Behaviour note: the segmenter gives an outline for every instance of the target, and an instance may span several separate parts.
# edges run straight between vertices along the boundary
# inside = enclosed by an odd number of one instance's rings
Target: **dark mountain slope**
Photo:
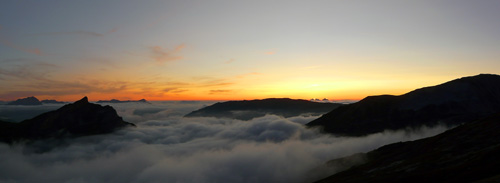
[[[410,142],[398,143],[387,145],[366,154],[366,163],[331,176],[318,182],[324,183],[331,182],[341,183],[366,182],[419,182],[472,182],[482,180],[493,180],[500,181],[500,158],[498,155],[500,152],[500,112],[487,118],[460,126],[433,137]]]
[[[270,99],[243,101],[231,101],[213,104],[213,105],[197,110],[185,115],[185,117],[207,117],[230,118],[245,120],[249,120],[256,117],[264,116],[267,114],[272,114],[287,117],[298,116],[303,114],[316,115],[320,115],[328,112],[342,105],[343,104],[331,103],[322,103],[312,102],[305,100],[297,100],[285,98],[270,98]]]
[[[31,119],[25,120],[19,123],[0,122],[0,141],[10,143],[21,140],[34,140],[48,138],[76,137],[97,134],[109,133],[119,128],[127,126],[135,126],[134,124],[123,121],[121,117],[117,115],[116,111],[112,107],[89,103],[87,97],[85,97],[74,103],[65,105],[57,110],[45,113],[42,114]]]
[[[476,76],[460,78],[440,85],[418,89],[403,95],[399,96],[384,95],[380,96],[370,96],[356,103],[342,106],[307,124],[309,126],[317,126],[322,127],[324,131],[338,135],[359,136],[383,131],[387,129],[394,130],[425,125],[435,125],[439,123],[450,125],[455,125],[459,124],[490,115],[500,110],[500,75],[481,74]]]

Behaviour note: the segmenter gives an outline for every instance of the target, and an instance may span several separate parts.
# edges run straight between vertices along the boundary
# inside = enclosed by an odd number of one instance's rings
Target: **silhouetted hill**
[[[45,99],[47,100],[42,100],[41,103],[46,104],[62,104],[66,102],[63,102],[55,100],[51,100]]]
[[[87,97],[85,97],[74,103],[65,105],[57,110],[48,112],[35,117],[18,123],[0,122],[0,141],[10,143],[21,140],[34,140],[48,138],[55,138],[74,137],[108,133],[125,126],[135,126],[134,124],[123,121],[121,117],[117,115],[116,111],[112,107],[89,103]]]
[[[439,135],[415,141],[391,144],[365,154],[365,163],[323,179],[318,183],[326,183],[333,182],[338,183],[393,182],[417,183],[426,182],[473,182],[482,180],[486,181],[496,182],[500,181],[500,158],[498,155],[500,152],[500,112],[489,117],[454,128]]]
[[[380,96],[370,96],[356,103],[342,106],[307,124],[309,126],[318,126],[322,127],[324,131],[338,135],[359,136],[383,131],[387,129],[394,130],[425,125],[435,125],[439,123],[450,125],[456,125],[493,114],[494,113],[500,111],[500,75],[481,74],[476,76],[460,78],[440,85],[418,89],[403,95],[399,96],[384,95]]]
[[[144,99],[136,100],[137,101],[132,100],[122,101],[116,99],[113,99],[109,100],[100,100],[96,102],[99,103],[121,103],[136,102],[149,103],[148,101]]]
[[[36,97],[32,96],[33,97],[21,98],[23,99],[18,99],[15,101],[13,101],[6,104],[8,105],[42,105],[42,104]]]
[[[272,114],[287,117],[297,116],[305,114],[306,115],[320,115],[332,110],[342,105],[343,104],[331,103],[322,103],[312,102],[305,100],[297,100],[285,98],[269,98],[271,99],[255,100],[232,101],[217,103],[192,112],[184,116],[187,117],[206,117],[229,118],[247,120],[257,117],[265,116],[267,114]]]

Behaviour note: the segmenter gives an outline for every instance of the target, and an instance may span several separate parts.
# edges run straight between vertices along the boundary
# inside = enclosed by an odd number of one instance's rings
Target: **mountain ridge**
[[[244,120],[249,120],[257,117],[261,117],[270,114],[286,117],[298,116],[303,114],[314,115],[321,115],[344,104],[332,103],[326,103],[312,102],[307,100],[284,98],[266,98],[268,99],[251,100],[235,101],[219,102],[192,112],[185,115],[185,117],[206,117],[229,118]]]
[[[434,126],[432,125],[442,124],[453,126],[492,114],[500,110],[500,76],[489,74],[480,74],[480,75],[465,77],[453,80],[439,85],[421,88],[399,96],[390,95],[370,96],[356,103],[345,105],[333,110],[317,119],[305,125],[312,127],[320,127],[326,132],[337,135],[354,136],[361,136],[379,132],[387,129],[392,130],[403,129],[409,127],[418,127],[423,125]]]

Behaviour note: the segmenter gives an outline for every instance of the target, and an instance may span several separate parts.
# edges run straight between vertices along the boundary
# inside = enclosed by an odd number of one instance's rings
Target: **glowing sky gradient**
[[[303,98],[360,99],[368,95],[389,94],[401,94],[421,87],[438,84],[456,78],[484,73],[500,74],[500,1],[439,0],[391,1],[334,1],[238,1],[234,0],[220,1],[165,1],[101,0],[89,1],[22,0],[1,2],[0,11],[0,100],[9,100],[29,96],[36,96],[40,99],[76,100],[85,95],[94,100],[104,99],[193,100],[232,100],[277,97]]]

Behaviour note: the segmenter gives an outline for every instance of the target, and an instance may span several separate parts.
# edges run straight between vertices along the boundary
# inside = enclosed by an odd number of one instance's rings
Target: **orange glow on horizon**
[[[267,92],[259,94],[260,93],[243,93],[233,94],[229,93],[221,94],[195,94],[197,93],[190,94],[188,93],[168,96],[162,93],[148,96],[126,92],[104,94],[90,93],[91,94],[75,95],[56,96],[42,95],[36,96],[39,100],[50,99],[54,99],[60,101],[65,101],[69,102],[78,100],[86,96],[88,97],[90,101],[107,100],[115,99],[120,100],[136,100],[145,99],[149,101],[179,101],[183,100],[198,101],[217,101],[240,100],[249,100],[271,98],[281,98],[302,99],[307,100],[315,98],[321,99],[326,98],[332,101],[349,100],[360,100],[368,96],[375,95],[389,94],[394,95],[400,95],[409,91],[407,90],[392,90],[392,92],[381,90],[349,90],[351,91],[333,92],[312,92],[306,91],[290,93],[275,91]]]
[[[400,95],[422,87],[437,85],[455,78],[451,77],[433,78],[412,78],[412,77],[393,79],[389,79],[378,77],[340,78],[318,76],[314,77],[310,76],[306,77],[302,76],[282,75],[278,73],[266,74],[248,74],[235,77],[215,80],[214,79],[208,80],[204,78],[196,78],[192,80],[185,80],[162,82],[159,79],[151,78],[132,80],[126,82],[112,81],[90,80],[94,85],[82,82],[74,84],[70,83],[63,83],[69,92],[73,90],[81,90],[77,87],[89,87],[88,92],[77,92],[64,94],[65,90],[56,90],[54,96],[46,93],[52,93],[49,89],[37,91],[42,95],[29,95],[34,96],[41,100],[46,99],[52,99],[69,102],[78,100],[86,96],[92,101],[117,99],[118,100],[136,100],[145,99],[149,101],[188,100],[217,101],[234,100],[246,100],[270,98],[282,98],[303,99],[308,100],[314,98],[336,100],[360,100],[368,96],[388,94],[391,95]],[[0,99],[4,101],[10,101],[29,96],[25,96],[19,97],[15,94]]]

